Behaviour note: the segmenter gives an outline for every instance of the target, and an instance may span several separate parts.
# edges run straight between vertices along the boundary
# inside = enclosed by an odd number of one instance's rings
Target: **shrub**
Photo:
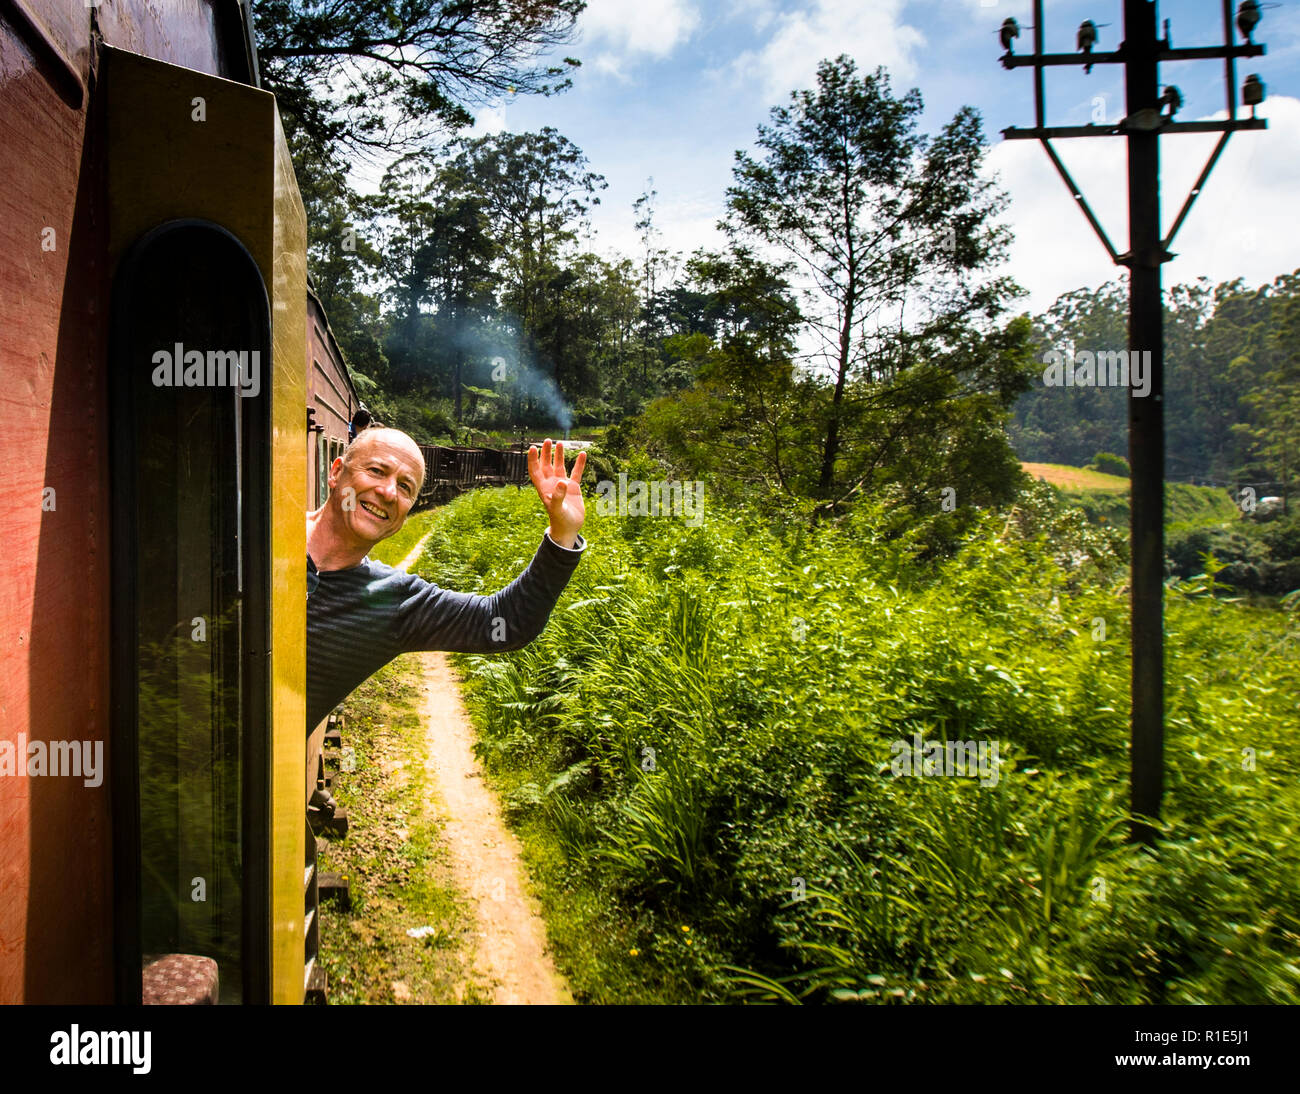
[[[1108,452],[1099,452],[1094,457],[1090,467],[1096,471],[1126,478],[1130,477],[1131,472],[1129,463],[1124,457]]]

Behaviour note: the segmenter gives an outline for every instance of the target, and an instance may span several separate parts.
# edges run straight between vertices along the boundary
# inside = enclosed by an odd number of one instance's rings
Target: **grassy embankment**
[[[1058,490],[1066,500],[1082,509],[1093,522],[1127,529],[1129,521],[1129,479],[1086,469],[1053,464],[1023,463],[1022,468],[1035,479],[1042,478]],[[1225,489],[1167,482],[1165,505],[1166,531],[1170,534],[1193,527],[1227,528],[1240,521],[1242,514]]]
[[[1300,1002],[1300,808],[1295,613],[1215,600],[1207,583],[1187,582],[1167,594],[1166,836],[1155,855],[1125,845],[1128,646],[1123,567],[1100,530],[1058,511],[1040,494],[1023,501],[1018,523],[990,514],[957,558],[936,568],[918,565],[867,505],[842,530],[777,538],[735,514],[710,514],[698,529],[679,520],[601,516],[588,506],[588,551],[542,637],[518,653],[465,659],[482,751],[539,886],[558,963],[580,1002],[767,999],[872,1002]],[[449,587],[492,592],[516,576],[536,549],[536,499],[519,492],[479,491],[436,513],[424,571]],[[914,736],[1000,747],[1000,768],[955,777],[910,777],[893,766]]]

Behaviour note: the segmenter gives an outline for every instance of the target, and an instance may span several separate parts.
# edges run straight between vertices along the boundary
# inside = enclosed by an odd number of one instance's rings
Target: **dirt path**
[[[424,765],[437,792],[437,800],[428,803],[442,821],[456,882],[474,903],[479,928],[476,964],[483,975],[494,982],[495,1003],[572,1003],[571,995],[547,952],[545,926],[526,888],[524,870],[517,841],[502,820],[496,798],[486,783],[473,751],[474,731],[460,698],[459,678],[442,652],[421,652],[423,710],[427,748]],[[423,539],[397,567],[405,571],[416,562],[425,544]]]

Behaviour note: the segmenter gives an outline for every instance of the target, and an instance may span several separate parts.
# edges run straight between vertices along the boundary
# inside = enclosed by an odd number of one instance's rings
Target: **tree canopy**
[[[843,55],[818,65],[816,89],[792,92],[789,106],[772,108],[770,125],[758,126],[759,158],[738,150],[725,227],[734,238],[752,239],[790,259],[812,284],[804,312],[810,355],[830,384],[819,436],[815,492],[829,505],[868,482],[882,465],[895,459],[894,442],[937,423],[924,409],[974,396],[980,390],[1007,404],[1025,384],[1024,352],[986,354],[977,348],[992,333],[979,323],[999,317],[1020,290],[1011,280],[989,273],[1005,255],[1010,232],[993,221],[1008,199],[979,173],[985,151],[978,112],[966,106],[932,139],[915,131],[923,105],[917,89],[896,99],[884,68],[859,77],[853,59]]]
[[[317,154],[409,151],[440,131],[455,131],[471,124],[470,107],[513,94],[552,94],[570,86],[568,74],[581,62],[567,57],[559,64],[545,63],[542,59],[570,41],[585,0],[260,0],[254,8],[263,83],[276,94],[291,145],[308,144]]]

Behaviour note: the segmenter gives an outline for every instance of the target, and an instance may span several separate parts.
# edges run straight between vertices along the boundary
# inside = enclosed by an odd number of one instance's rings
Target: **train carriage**
[[[0,603],[0,1002],[99,1003],[149,999],[146,966],[168,985],[192,975],[200,997],[228,1002],[302,1002],[309,938],[303,881],[307,850],[303,794],[305,511],[310,497],[303,461],[306,305],[305,218],[273,96],[259,87],[247,5],[236,1],[72,3],[63,0],[7,0],[0,4],[0,162],[4,163],[0,348],[16,500],[0,518],[9,555]]]
[[[529,482],[529,476],[527,460],[527,452],[522,450],[504,450],[501,454],[502,476],[505,484],[525,484]]]
[[[307,299],[307,359],[309,363],[307,385],[309,505],[313,510],[323,504],[328,496],[328,470],[335,459],[340,457],[349,442],[349,428],[361,405],[353,380],[322,303],[309,279]]]
[[[481,472],[484,449],[457,446],[451,449],[453,456],[453,472],[450,477],[453,482],[463,485],[470,485],[477,481]]]
[[[492,449],[481,450],[481,457],[479,471],[479,480],[495,483],[503,480],[503,460],[505,453],[500,450]]]

